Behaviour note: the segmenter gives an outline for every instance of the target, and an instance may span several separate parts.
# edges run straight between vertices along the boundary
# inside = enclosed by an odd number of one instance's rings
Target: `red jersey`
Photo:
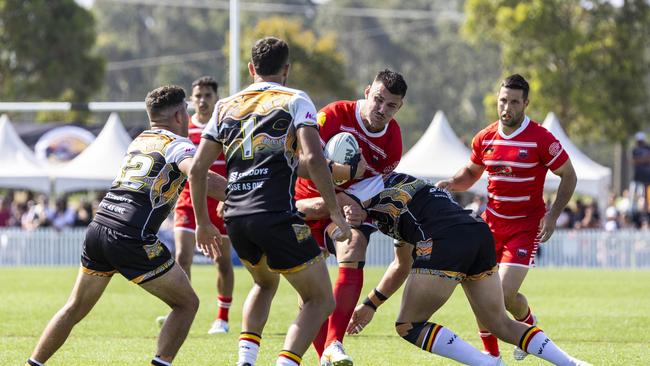
[[[510,135],[506,135],[502,132],[498,121],[491,124],[476,135],[472,142],[472,151],[470,159],[474,163],[485,167],[488,174],[488,200],[486,212],[501,219],[541,218],[545,213],[545,206],[543,198],[543,190],[545,178],[548,170],[555,170],[562,166],[569,158],[558,140],[546,129],[526,116],[521,126]]]
[[[207,123],[205,124],[198,121],[198,117],[195,113],[190,119],[188,127],[188,137],[194,144],[198,146],[200,142],[203,129]],[[188,181],[180,195],[177,202],[177,207],[190,207],[192,206],[189,181]],[[222,176],[226,177],[226,166],[223,153],[212,163],[210,170],[217,173]],[[208,197],[208,201],[212,200],[217,201],[212,198]]]
[[[360,110],[365,100],[357,101],[339,101],[331,103],[323,108],[318,114],[319,133],[322,147],[324,147],[331,137],[342,132],[348,132],[354,135],[361,149],[368,166],[362,178],[350,181],[338,187],[345,189],[354,183],[366,178],[390,173],[397,167],[402,155],[402,140],[400,127],[395,120],[391,119],[381,132],[371,132],[367,130],[361,118]],[[296,183],[295,195],[297,200],[321,196],[312,180],[299,177]]]

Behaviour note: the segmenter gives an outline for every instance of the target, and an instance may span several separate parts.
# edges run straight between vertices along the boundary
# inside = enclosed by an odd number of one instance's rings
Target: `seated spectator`
[[[606,209],[606,221],[604,227],[606,231],[611,232],[620,229],[619,219],[619,215],[615,207],[611,206]]]
[[[49,217],[52,226],[58,230],[73,226],[76,220],[76,211],[72,208],[68,207],[67,197],[61,197],[56,202],[56,209]]]
[[[32,195],[27,197],[31,197],[27,202],[27,211],[21,219],[23,228],[29,230],[33,230],[40,227],[46,227],[50,225],[49,217],[48,198],[42,194],[34,199]]]
[[[22,219],[24,215],[25,215],[27,211],[27,207],[26,203],[20,203],[14,202],[14,207],[12,211],[12,215],[10,219],[9,220],[9,225],[7,226],[22,228]]]
[[[78,226],[85,227],[89,225],[93,218],[93,208],[92,203],[85,200],[82,200],[79,205],[76,216],[76,219],[73,226]]]
[[[559,216],[556,222],[556,227],[559,229],[570,229],[574,227],[575,223],[574,213],[572,209],[568,206],[565,206],[564,210],[562,212]]]
[[[5,227],[9,226],[9,222],[12,216],[11,203],[9,197],[0,197],[0,227]]]

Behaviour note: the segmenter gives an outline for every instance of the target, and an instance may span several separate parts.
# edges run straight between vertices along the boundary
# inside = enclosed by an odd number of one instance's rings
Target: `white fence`
[[[542,244],[541,253],[537,260],[538,267],[553,266],[632,269],[650,269],[650,231],[632,230],[625,230],[614,232],[608,232],[597,230],[582,230],[578,231],[557,231],[549,242]],[[0,266],[45,266],[78,265],[85,228],[60,231],[49,229],[41,229],[33,231],[25,231],[17,229],[0,229]],[[385,266],[393,260],[393,240],[381,234],[373,234],[368,251],[366,266]],[[335,264],[335,258],[329,257],[328,264]],[[196,262],[207,262],[196,257]]]

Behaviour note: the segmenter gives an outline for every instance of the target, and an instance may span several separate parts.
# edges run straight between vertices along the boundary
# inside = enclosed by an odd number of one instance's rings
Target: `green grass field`
[[[540,325],[555,342],[573,355],[599,365],[650,365],[650,272],[561,269],[535,269],[529,275],[524,290],[540,320]],[[154,318],[167,312],[165,305],[142,290],[116,275],[101,300],[87,318],[75,328],[67,342],[47,365],[146,365],[153,354],[158,330]],[[76,275],[77,268],[0,268],[0,365],[22,365],[30,353],[47,321],[66,300]],[[250,276],[240,269],[236,271],[236,289],[231,314],[231,334],[207,336],[207,330],[215,314],[214,268],[207,266],[195,266],[193,283],[201,300],[201,307],[188,337],[175,361],[174,365],[234,365],[236,361],[237,337],[240,330],[241,305],[250,286]],[[393,326],[400,302],[397,294],[381,308],[373,321],[361,335],[346,337],[345,344],[356,365],[455,365],[450,361],[424,352],[405,342],[394,333]],[[277,296],[263,338],[258,365],[274,365],[276,354],[281,348],[285,331],[297,312],[297,297],[284,280]],[[433,321],[449,327],[462,337],[478,347],[479,341],[472,314],[461,290],[457,289],[454,295],[441,311],[434,315]],[[511,346],[501,343],[506,363],[521,365],[541,365],[546,364],[531,356],[521,363],[512,359]],[[376,284],[383,272],[382,268],[371,268],[366,271],[366,285],[361,296]],[[305,355],[303,365],[317,366],[316,353],[310,349]]]

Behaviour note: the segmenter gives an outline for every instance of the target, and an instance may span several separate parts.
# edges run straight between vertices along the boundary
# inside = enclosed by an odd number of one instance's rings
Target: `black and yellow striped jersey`
[[[204,130],[202,137],[221,143],[226,161],[228,185],[226,190],[225,217],[232,217],[265,212],[295,212],[294,189],[299,158],[298,153],[297,129],[306,126],[318,128],[316,120],[316,110],[310,98],[302,91],[285,87],[277,83],[263,82],[253,84],[239,93],[219,101],[216,106],[212,118]]]
[[[186,175],[180,171],[178,164],[183,160],[194,156],[196,147],[190,140],[163,129],[143,131],[129,146],[121,167],[121,171],[113,183],[110,189],[101,202],[94,220],[99,223],[106,226],[146,240],[154,238],[160,226],[174,206],[178,197],[186,182]]]

